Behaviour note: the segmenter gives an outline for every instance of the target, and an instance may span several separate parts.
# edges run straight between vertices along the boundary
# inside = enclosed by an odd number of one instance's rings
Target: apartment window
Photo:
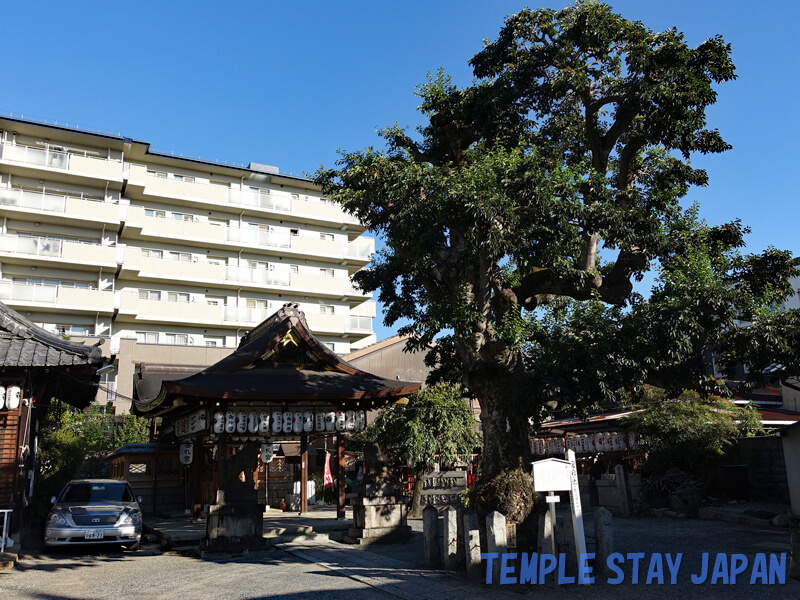
[[[248,260],[248,264],[249,268],[254,269],[261,269],[270,271],[274,270],[274,265],[267,262],[261,261]]]
[[[175,212],[172,213],[172,218],[176,220],[188,222],[194,221],[194,216],[190,214]]]
[[[320,307],[320,314],[327,315],[333,315],[334,313],[334,307],[333,305],[329,305],[321,304]]]
[[[165,172],[157,171],[153,170],[149,170],[147,171],[148,175],[160,178],[162,178],[166,179],[167,177],[167,173]]]
[[[334,236],[333,234],[325,233],[320,233],[320,240],[327,241],[334,241]]]
[[[208,305],[219,306],[224,306],[226,298],[224,296],[220,296],[206,295],[206,302]]]
[[[228,260],[224,257],[214,256],[208,256],[207,258],[207,262],[214,265],[225,266]]]
[[[173,302],[190,302],[190,293],[168,292],[168,301]]]
[[[295,193],[294,193],[292,194],[291,195],[291,199],[294,200],[299,200],[299,195]]]
[[[189,338],[188,334],[165,333],[165,343],[168,345],[188,345],[189,342]]]
[[[168,255],[169,259],[189,262],[192,260],[192,256],[190,253],[169,251]]]
[[[323,345],[327,348],[332,351],[334,351],[334,343],[329,343],[323,343]]]
[[[55,324],[53,327],[56,334],[60,335],[77,336],[90,336],[94,334],[94,330],[93,326],[85,326],[70,324]]]
[[[214,218],[209,217],[207,222],[211,225],[215,226],[226,227],[228,226],[228,221],[224,219]]]
[[[190,176],[178,175],[177,174],[173,176],[176,181],[182,181],[188,183],[194,183],[196,179],[192,176]]]
[[[163,259],[163,251],[161,250],[144,248],[142,251],[142,256],[152,258]]]
[[[161,298],[161,292],[157,290],[139,290],[139,299],[146,300],[152,300],[159,301]]]
[[[246,302],[246,308],[256,308],[265,309],[269,308],[269,303],[267,300],[253,299],[248,299]]]
[[[335,272],[334,269],[328,268],[321,268],[320,271],[320,275],[324,277],[331,277],[331,278],[335,276]]]
[[[136,332],[137,341],[138,343],[157,344],[159,335],[158,332]]]
[[[152,217],[161,218],[165,218],[166,216],[166,212],[162,210],[149,209],[145,209],[145,216]]]
[[[205,345],[208,347],[225,347],[225,341],[224,337],[218,336],[205,336]]]
[[[289,265],[289,269],[291,273],[296,274],[299,272],[299,268],[298,265]]]

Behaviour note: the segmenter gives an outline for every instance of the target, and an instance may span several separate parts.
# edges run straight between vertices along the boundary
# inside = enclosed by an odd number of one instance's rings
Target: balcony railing
[[[0,251],[17,253],[30,255],[52,257],[60,257],[62,253],[62,246],[63,240],[45,238],[12,236],[4,236],[0,238]]]
[[[248,206],[270,210],[274,210],[287,212],[291,212],[292,208],[291,198],[286,196],[262,193],[249,190],[243,190],[229,189],[229,204]]]
[[[348,243],[346,246],[345,256],[348,258],[353,258],[365,260],[369,260],[373,251],[373,248],[371,244],[362,244]]]
[[[53,303],[57,302],[59,286],[55,285],[38,285],[19,283],[8,281],[0,281],[0,299],[5,300],[24,302],[32,302]]]
[[[264,231],[255,229],[249,229],[233,227],[227,228],[227,241],[267,247],[290,248],[290,235]]]
[[[261,323],[273,313],[272,309],[266,308],[227,306],[224,309],[224,321],[252,323]]]
[[[116,202],[112,204],[97,198],[70,196],[50,192],[18,189],[0,189],[0,205],[27,209],[66,213],[70,203],[93,202],[91,206],[94,212],[101,210],[111,216],[117,209],[110,206],[116,206]],[[99,205],[103,205],[102,210]]]
[[[225,271],[225,279],[229,281],[269,285],[274,286],[290,286],[291,275],[289,272],[271,271],[266,269],[254,268],[243,266],[226,266]]]
[[[70,152],[63,150],[56,150],[49,147],[43,148],[5,142],[0,144],[0,159],[51,168],[66,169],[70,168],[71,157],[87,158],[107,162],[121,162],[116,159],[96,156],[92,156],[88,153]]]
[[[368,331],[372,331],[372,318],[363,316],[350,316],[348,320],[348,330]]]

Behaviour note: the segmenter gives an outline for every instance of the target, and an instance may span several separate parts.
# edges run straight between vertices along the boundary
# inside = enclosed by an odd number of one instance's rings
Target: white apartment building
[[[353,288],[349,276],[367,264],[374,250],[374,239],[363,236],[365,228],[337,205],[327,201],[309,179],[280,174],[276,167],[252,163],[245,168],[151,152],[149,144],[118,136],[93,133],[0,116],[0,300],[47,329],[79,340],[104,337],[103,354],[115,357],[116,370],[104,375],[104,386],[116,391],[116,411],[127,411],[134,376],[141,363],[192,366],[212,364],[234,349],[242,335],[287,302],[298,303],[315,335],[337,353],[344,354],[375,342],[371,323],[377,312],[371,296]]]

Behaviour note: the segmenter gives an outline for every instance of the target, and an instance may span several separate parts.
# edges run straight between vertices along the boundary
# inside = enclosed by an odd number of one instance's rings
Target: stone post
[[[565,512],[563,516],[558,532],[559,548],[559,552],[565,552],[565,572],[567,576],[577,576],[578,559],[576,550],[573,521],[572,516],[570,512]]]
[[[439,532],[438,510],[432,505],[428,505],[422,510],[423,524],[423,536],[426,567],[434,569],[440,568],[441,564]]]
[[[612,517],[611,513],[604,507],[600,507],[594,511],[595,549],[595,561],[598,580],[604,580],[606,576],[606,561],[609,555],[614,552],[613,538]]]
[[[553,536],[554,534],[550,512],[549,510],[539,515],[538,540],[538,546],[537,550],[539,554],[548,554],[553,553]]]
[[[632,515],[631,504],[631,495],[626,470],[624,465],[619,464],[615,466],[615,476],[619,499],[620,513],[622,516],[629,517]]]
[[[465,564],[466,544],[466,538],[464,524],[464,516],[466,512],[466,508],[463,506],[458,506],[456,509],[457,533],[457,564],[459,565],[459,569],[463,569]]]
[[[443,560],[445,570],[454,571],[458,569],[459,565],[457,560],[458,556],[458,529],[457,514],[456,510],[453,506],[449,506],[444,512],[443,519],[444,532],[443,549],[444,549]]]
[[[463,516],[463,524],[465,544],[465,557],[467,574],[470,579],[477,580],[483,579],[483,575],[481,567],[480,531],[478,514],[471,510],[467,510]]]
[[[500,578],[500,570],[502,562],[502,554],[507,553],[506,526],[506,517],[497,511],[493,511],[486,518],[487,542],[487,549],[488,553],[498,553],[498,558],[493,561],[493,572],[492,581],[499,584]]]

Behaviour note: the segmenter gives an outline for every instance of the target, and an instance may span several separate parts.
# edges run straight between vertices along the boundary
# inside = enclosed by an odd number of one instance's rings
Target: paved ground
[[[614,519],[615,550],[625,553],[644,552],[647,560],[640,568],[640,584],[632,585],[629,567],[623,585],[612,586],[602,583],[590,586],[514,586],[492,587],[468,582],[461,576],[419,569],[423,559],[419,521],[410,521],[416,533],[411,544],[357,547],[326,541],[283,543],[268,551],[235,556],[216,556],[210,559],[159,552],[155,546],[146,546],[141,552],[116,554],[80,553],[24,558],[13,572],[0,575],[0,597],[46,600],[170,598],[252,600],[258,598],[294,599],[315,598],[358,600],[365,598],[403,598],[411,600],[470,598],[516,598],[533,594],[560,599],[605,597],[670,599],[721,598],[728,600],[774,598],[800,598],[800,582],[787,578],[785,585],[749,585],[750,568],[736,585],[693,585],[689,577],[699,569],[701,553],[742,553],[751,561],[757,552],[789,552],[788,530],[697,520],[645,519]],[[677,585],[644,585],[649,558],[656,552],[684,554]]]

